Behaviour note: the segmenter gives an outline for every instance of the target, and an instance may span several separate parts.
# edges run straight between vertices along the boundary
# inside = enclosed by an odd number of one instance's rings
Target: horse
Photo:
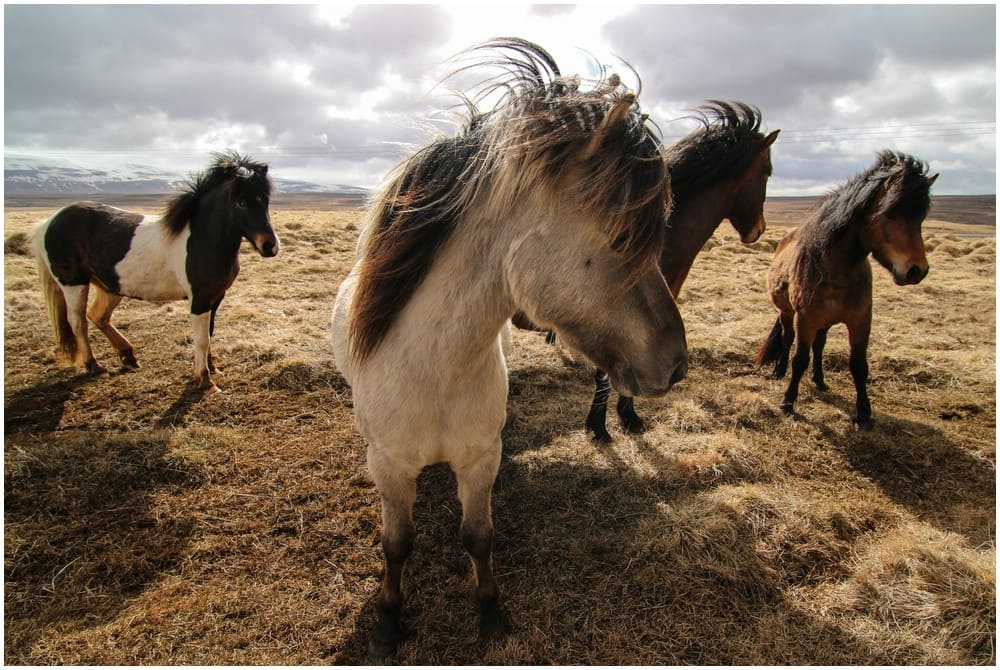
[[[216,313],[228,288],[232,285],[239,272],[238,252],[245,237],[263,257],[274,257],[279,251],[279,240],[270,223],[269,204],[272,187],[267,165],[233,152],[215,153],[209,169],[186,180],[183,190],[168,200],[162,216],[148,216],[89,201],[68,205],[35,227],[31,234],[31,244],[50,321],[56,337],[58,358],[64,363],[83,366],[89,374],[106,374],[108,370],[95,360],[88,338],[88,319],[103,332],[117,352],[125,370],[139,368],[133,345],[111,324],[111,315],[124,297],[158,302],[185,299],[189,300],[194,347],[194,380],[207,394],[219,390],[210,376],[216,371],[210,349]],[[93,304],[87,309],[89,290],[95,293]]]
[[[621,393],[654,396],[666,393],[687,371],[687,354],[683,323],[657,264],[671,195],[660,143],[638,106],[637,95],[604,69],[592,82],[562,75],[552,56],[539,45],[517,38],[497,38],[462,52],[472,62],[456,71],[497,67],[502,73],[480,83],[483,95],[498,94],[494,107],[484,112],[466,96],[467,116],[457,135],[433,141],[399,164],[373,198],[359,236],[356,263],[338,290],[332,316],[331,337],[337,366],[351,386],[357,425],[367,443],[367,466],[381,498],[384,568],[368,650],[374,659],[392,655],[403,636],[401,574],[416,535],[412,514],[418,473],[427,465],[447,461],[455,474],[462,513],[459,536],[473,563],[480,635],[488,641],[504,634],[510,621],[491,567],[493,536],[491,493],[501,459],[501,430],[505,422],[508,378],[502,344],[504,325],[518,308],[610,373],[611,382]]]
[[[694,110],[702,126],[667,148],[665,158],[669,170],[673,197],[673,208],[669,216],[659,266],[673,295],[676,299],[698,253],[724,219],[728,219],[743,243],[750,244],[759,239],[766,227],[763,211],[767,183],[772,171],[770,148],[781,130],[775,130],[766,135],[760,132],[762,118],[759,109],[745,103],[710,100]],[[598,368],[595,372],[595,393],[585,425],[596,440],[606,442],[612,439],[606,428],[606,409],[611,387],[604,371]],[[643,432],[644,424],[634,409],[634,398],[622,394],[617,402],[617,412],[625,430],[632,433]]]
[[[859,430],[872,429],[871,405],[867,392],[868,365],[867,354],[872,318],[872,272],[869,255],[891,272],[896,285],[914,285],[922,281],[929,271],[920,227],[930,208],[930,188],[939,175],[927,176],[928,165],[910,155],[886,150],[879,153],[874,164],[821,199],[805,224],[786,235],[779,243],[766,281],[771,299],[780,315],[757,353],[756,365],[760,367],[774,362],[773,378],[780,379],[786,374],[792,342],[798,340],[792,363],[792,374],[780,408],[787,415],[792,416],[800,382],[813,354],[813,380],[819,391],[827,391],[822,365],[822,355],[830,326],[842,323],[847,326],[850,348],[849,366],[856,390],[856,415],[852,421]]]

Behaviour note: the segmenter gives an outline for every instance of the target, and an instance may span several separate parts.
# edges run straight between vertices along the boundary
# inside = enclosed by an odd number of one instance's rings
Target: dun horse
[[[507,618],[491,568],[492,543],[491,491],[499,466],[508,385],[500,331],[518,307],[609,372],[613,386],[627,394],[662,395],[686,373],[687,357],[682,320],[655,261],[661,248],[669,199],[669,183],[659,144],[632,94],[612,74],[583,89],[579,78],[562,76],[551,56],[540,47],[521,39],[492,40],[472,51],[478,65],[499,66],[503,73],[482,90],[503,95],[494,108],[481,114],[471,104],[467,123],[457,136],[432,142],[401,164],[375,198],[359,240],[357,263],[338,291],[331,324],[336,363],[352,387],[357,424],[368,444],[368,468],[381,496],[385,569],[369,648],[374,658],[392,654],[401,638],[401,573],[414,541],[413,507],[418,474],[426,465],[447,461],[455,473],[462,512],[460,539],[473,560],[481,635],[492,638],[506,630]]]
[[[882,151],[874,165],[825,197],[804,225],[788,234],[779,244],[768,277],[768,291],[780,314],[769,336],[761,347],[756,360],[758,366],[775,363],[774,378],[784,377],[793,340],[798,340],[792,364],[792,375],[780,408],[791,415],[802,377],[813,353],[813,379],[819,390],[826,391],[821,357],[830,326],[841,323],[847,325],[850,348],[850,369],[857,392],[855,425],[865,430],[872,426],[871,407],[866,387],[868,374],[867,352],[872,316],[872,274],[869,254],[891,272],[896,285],[918,284],[929,271],[920,229],[930,207],[930,188],[938,175],[927,177],[927,165],[904,153]]]
[[[146,216],[87,201],[64,207],[32,232],[32,245],[48,310],[62,358],[71,364],[81,364],[91,373],[107,372],[95,359],[88,338],[87,317],[107,336],[126,368],[139,368],[132,344],[111,324],[110,317],[124,296],[152,301],[189,300],[194,347],[194,378],[208,393],[217,390],[211,376],[215,369],[210,350],[216,312],[226,292],[239,273],[238,251],[245,237],[263,257],[273,257],[279,252],[279,241],[270,224],[268,207],[271,189],[267,166],[235,153],[216,154],[208,170],[187,182],[186,189],[170,200],[162,217]],[[96,294],[92,306],[87,310],[89,290]]]
[[[761,116],[758,109],[741,102],[730,103],[713,100],[698,109],[703,126],[672,145],[665,152],[673,196],[673,208],[669,218],[659,265],[673,295],[677,297],[698,253],[724,219],[728,219],[744,243],[754,243],[766,229],[763,209],[768,179],[772,172],[770,149],[780,130],[765,135],[760,132]],[[606,428],[606,408],[611,389],[606,373],[599,369],[595,373],[596,391],[585,425],[599,441],[611,441]],[[641,432],[645,427],[635,411],[633,397],[621,395],[617,405],[617,412],[625,429],[633,433]]]

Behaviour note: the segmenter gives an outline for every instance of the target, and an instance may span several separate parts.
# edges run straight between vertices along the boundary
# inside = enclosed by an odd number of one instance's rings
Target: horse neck
[[[235,260],[241,243],[242,235],[233,222],[231,213],[228,208],[222,206],[221,195],[216,192],[212,192],[206,196],[189,224],[191,232],[192,243],[191,248],[197,248],[227,257],[232,256]]]
[[[729,180],[708,187],[694,193],[676,206],[668,220],[664,246],[660,261],[660,268],[674,296],[677,296],[696,257],[704,245],[712,236],[733,205],[733,195]]]
[[[471,216],[464,216],[439,252],[423,281],[400,316],[398,332],[408,339],[405,350],[408,359],[423,358],[460,372],[466,366],[470,372],[476,368],[476,361],[487,355],[497,346],[499,333],[504,323],[516,310],[503,276],[503,259],[510,242],[509,232],[501,222],[481,220]]]

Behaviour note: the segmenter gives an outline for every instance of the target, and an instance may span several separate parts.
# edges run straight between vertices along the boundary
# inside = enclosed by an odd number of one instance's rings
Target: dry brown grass
[[[593,444],[581,429],[592,390],[590,369],[533,333],[517,332],[503,461],[495,490],[496,567],[516,631],[494,649],[477,645],[468,561],[456,537],[460,511],[448,467],[430,467],[421,478],[416,513],[419,535],[405,580],[415,637],[400,648],[400,662],[426,664],[988,664],[995,661],[995,245],[993,219],[951,221],[936,211],[928,228],[931,274],[919,287],[898,288],[877,268],[871,390],[876,428],[871,434],[854,432],[845,332],[834,328],[827,346],[830,393],[819,393],[805,380],[794,420],[776,409],[784,386],[749,365],[775,317],[763,287],[772,249],[783,232],[781,203],[768,206],[772,228],[748,249],[724,226],[697,260],[680,301],[693,363],[688,378],[665,399],[636,402],[651,430],[638,437],[624,435],[611,416],[612,445]],[[224,393],[203,399],[188,383],[192,354],[185,306],[124,301],[116,321],[136,346],[142,369],[95,379],[57,368],[32,266],[15,236],[50,210],[8,207],[5,218],[5,660],[17,664],[361,664],[380,571],[378,498],[364,467],[364,446],[354,427],[350,396],[332,361],[326,330],[335,289],[351,264],[359,212],[350,208],[299,209],[293,199],[273,209],[284,250],[275,260],[244,253],[242,274],[219,312],[215,345]],[[100,334],[91,334],[98,358],[111,365],[114,353]]]

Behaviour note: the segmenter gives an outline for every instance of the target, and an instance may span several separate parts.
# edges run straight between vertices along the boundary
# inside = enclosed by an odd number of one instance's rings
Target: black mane
[[[184,181],[184,190],[171,198],[166,205],[162,219],[162,223],[173,237],[181,233],[197,213],[201,199],[216,188],[229,183],[239,184],[243,196],[248,197],[259,196],[270,197],[273,185],[267,175],[268,167],[265,163],[254,162],[249,156],[244,156],[234,151],[212,153],[213,161],[206,171],[194,175]]]
[[[695,109],[696,117],[703,125],[666,149],[665,158],[669,168],[675,208],[681,205],[692,195],[711,185],[737,176],[746,170],[759,153],[764,136],[760,131],[762,118],[759,109],[746,103],[710,100],[705,104]]]

